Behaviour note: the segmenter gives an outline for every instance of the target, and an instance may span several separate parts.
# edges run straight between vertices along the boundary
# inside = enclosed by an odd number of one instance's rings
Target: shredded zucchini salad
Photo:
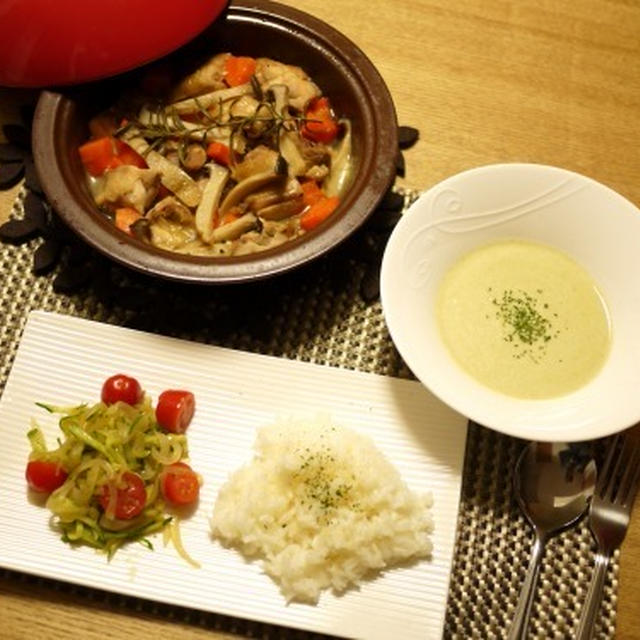
[[[103,401],[90,405],[60,407],[42,403],[36,403],[50,413],[59,415],[60,435],[55,449],[48,449],[41,429],[34,419],[27,435],[32,448],[25,476],[31,489],[48,495],[45,506],[53,513],[53,524],[61,533],[62,540],[67,543],[88,545],[106,553],[110,557],[126,542],[135,541],[153,549],[147,536],[165,530],[165,536],[173,541],[180,554],[194,564],[182,547],[174,516],[167,515],[167,507],[190,505],[198,499],[200,477],[183,461],[188,455],[187,439],[184,432],[193,414],[195,403],[191,393],[173,390],[162,393],[155,409],[149,396],[140,391],[133,397],[119,397],[112,384],[111,395],[103,393]],[[168,410],[171,417],[170,423],[160,424],[158,417],[167,416]],[[170,394],[168,406],[165,394]]]

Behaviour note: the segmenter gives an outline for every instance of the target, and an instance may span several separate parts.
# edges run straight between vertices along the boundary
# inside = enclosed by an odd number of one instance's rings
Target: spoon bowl
[[[514,488],[519,505],[533,528],[542,530],[552,534],[560,531],[576,523],[585,513],[595,486],[596,474],[595,462],[586,451],[586,446],[581,444],[543,443],[535,442],[525,447],[518,460],[514,480]]]
[[[514,476],[514,490],[518,503],[535,533],[535,539],[525,580],[520,595],[508,640],[525,639],[545,544],[549,538],[576,524],[585,514],[594,491],[596,479],[596,465],[588,445],[579,443],[572,444],[532,442],[524,448],[517,461]]]

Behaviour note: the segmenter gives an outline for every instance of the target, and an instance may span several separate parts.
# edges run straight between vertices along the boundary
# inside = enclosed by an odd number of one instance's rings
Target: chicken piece
[[[172,251],[178,251],[198,238],[193,222],[193,216],[188,208],[173,196],[168,196],[159,202],[147,213],[146,218],[149,222],[149,229],[152,245]]]
[[[174,89],[169,100],[174,101],[195,96],[225,88],[226,86],[223,80],[226,59],[231,55],[228,53],[222,53],[214,56],[202,66],[182,80]]]
[[[270,109],[252,96],[245,95],[240,98],[223,105],[223,112],[222,116],[224,121],[246,119],[245,132],[251,137],[256,137],[263,133],[271,124],[271,119],[272,115]]]
[[[274,172],[278,161],[278,153],[264,145],[260,145],[253,149],[246,155],[242,161],[235,166],[233,176],[237,182],[241,182],[252,175],[261,173]]]
[[[305,172],[305,177],[316,181],[317,182],[321,182],[330,174],[328,166],[324,165],[314,165],[309,169]]]
[[[299,220],[295,218],[281,221],[263,221],[262,228],[262,235],[267,238],[283,235],[288,239],[291,239],[300,235],[300,229]]]
[[[104,175],[102,184],[95,195],[95,201],[97,205],[110,204],[133,208],[143,214],[156,196],[160,182],[160,173],[153,169],[143,169],[130,165],[121,165],[109,171]]]
[[[193,228],[179,224],[167,218],[160,218],[154,223],[150,225],[149,229],[152,245],[169,251],[177,252],[184,251],[187,246],[192,244],[197,240],[197,236]]]
[[[316,165],[329,165],[331,161],[331,154],[328,147],[326,145],[319,143],[312,143],[300,137],[298,139],[298,145],[301,153],[310,167]]]
[[[261,87],[262,91],[266,93],[274,85],[285,85],[288,89],[288,104],[299,111],[303,111],[308,102],[313,98],[321,95],[320,89],[300,67],[285,64],[266,58],[257,58],[255,76]]]
[[[260,103],[256,98],[250,95],[245,95],[223,104],[223,111],[227,118],[244,118],[256,116]]]
[[[280,245],[289,240],[299,235],[300,231],[299,223],[297,218],[289,218],[289,219],[278,221],[272,221],[266,220],[262,221],[262,227],[261,231],[250,231],[246,233],[238,239],[233,249],[232,255],[247,255]]]
[[[159,218],[165,218],[184,225],[192,224],[194,217],[190,210],[174,196],[168,196],[159,201],[145,216],[151,223]]]

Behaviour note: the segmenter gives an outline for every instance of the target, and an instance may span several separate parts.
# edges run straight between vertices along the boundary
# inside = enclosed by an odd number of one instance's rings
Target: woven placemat
[[[64,293],[55,285],[61,266],[43,276],[33,275],[33,253],[44,240],[38,238],[18,246],[0,243],[0,390],[4,388],[28,313],[40,309],[258,353],[405,378],[413,377],[393,346],[385,324],[380,303],[361,293],[376,275],[376,264],[354,258],[370,241],[365,229],[354,236],[349,246],[301,270],[260,284],[221,288],[177,286],[139,276],[94,256],[101,263],[100,276],[85,279],[83,288],[75,293]],[[468,435],[457,537],[444,632],[444,638],[506,638],[529,559],[533,533],[520,513],[512,494],[512,471],[523,442],[472,424]],[[585,521],[576,528],[555,537],[547,546],[530,628],[531,638],[572,638],[592,572],[594,546]],[[158,604],[4,571],[5,578],[36,581],[44,588],[70,591],[77,599],[89,601],[102,597],[122,610],[139,611],[212,629],[263,638],[309,638],[317,635]],[[618,562],[616,555],[610,569],[596,638],[614,637]],[[25,188],[15,202],[11,218],[22,219]],[[413,192],[401,191],[405,207],[418,195]]]

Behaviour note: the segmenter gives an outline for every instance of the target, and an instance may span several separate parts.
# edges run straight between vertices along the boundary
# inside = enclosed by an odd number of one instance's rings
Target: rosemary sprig
[[[156,149],[169,140],[178,141],[177,152],[183,163],[187,145],[195,140],[206,142],[209,133],[216,129],[229,129],[229,147],[235,149],[237,137],[242,135],[249,141],[269,140],[272,147],[279,148],[279,134],[282,129],[289,131],[300,130],[303,125],[311,120],[303,116],[278,113],[270,95],[265,95],[254,86],[257,102],[255,109],[249,115],[234,115],[233,109],[242,96],[231,99],[227,117],[215,116],[195,99],[201,121],[197,124],[185,121],[177,112],[162,105],[146,105],[140,110],[149,113],[148,121],[141,121],[140,117],[129,118],[124,126],[116,131],[116,136],[120,136],[134,126],[144,138],[149,141],[150,149]],[[224,101],[221,100],[216,113],[223,114]]]

